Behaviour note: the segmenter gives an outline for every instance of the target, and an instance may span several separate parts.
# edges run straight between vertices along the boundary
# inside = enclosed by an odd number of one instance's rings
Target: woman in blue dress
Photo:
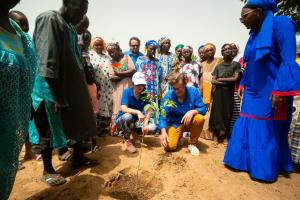
[[[166,93],[169,87],[169,85],[167,82],[167,78],[172,69],[172,65],[174,61],[175,55],[171,52],[169,51],[171,46],[171,40],[167,37],[163,37],[158,41],[159,45],[157,57],[162,68],[162,76],[161,89],[162,95],[163,97]]]
[[[1,15],[0,20],[0,200],[7,200],[12,189],[18,167],[18,157],[26,138],[27,131],[30,118],[31,100],[30,96],[32,89],[35,72],[38,63],[33,44],[29,35],[21,30],[17,23],[9,18],[9,10],[13,8],[20,0],[5,0],[1,2],[0,11]]]
[[[276,181],[279,171],[291,172],[293,168],[291,160],[291,154],[288,143],[288,134],[292,111],[292,96],[300,95],[300,67],[295,63],[296,49],[296,39],[295,35],[296,27],[294,23],[290,18],[283,16],[273,16],[277,9],[277,3],[273,0],[248,0],[242,10],[240,20],[250,31],[250,36],[244,52],[244,60],[248,64],[240,84],[239,94],[243,93],[243,98],[241,112],[234,126],[232,135],[225,154],[224,162],[226,165],[239,170],[246,171],[250,174],[251,178],[269,182]]]
[[[148,92],[150,99],[155,100],[158,102],[158,100],[162,95],[161,84],[163,76],[163,70],[159,61],[155,56],[157,48],[159,47],[159,45],[156,41],[152,40],[150,40],[145,43],[146,55],[142,56],[137,59],[136,66],[137,71],[144,73],[147,84],[146,85],[146,91]]]

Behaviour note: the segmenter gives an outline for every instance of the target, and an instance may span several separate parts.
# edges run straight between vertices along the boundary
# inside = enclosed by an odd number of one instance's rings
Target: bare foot
[[[217,148],[218,148],[218,145],[219,143],[215,141],[212,142],[212,147]]]
[[[217,148],[219,143],[218,140],[217,136],[213,136],[213,140],[212,145],[214,148]]]
[[[223,145],[226,149],[228,145],[228,140],[229,139],[225,138],[222,144],[223,144]]]

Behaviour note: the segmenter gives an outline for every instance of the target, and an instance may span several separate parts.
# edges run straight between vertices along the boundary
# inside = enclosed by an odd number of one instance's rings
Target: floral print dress
[[[107,55],[103,54],[99,54],[92,50],[91,52],[90,50],[90,56],[91,62],[95,71],[95,79],[100,88],[98,89],[99,103],[99,115],[105,117],[111,117],[112,115],[113,101],[113,86],[109,78],[109,58]]]

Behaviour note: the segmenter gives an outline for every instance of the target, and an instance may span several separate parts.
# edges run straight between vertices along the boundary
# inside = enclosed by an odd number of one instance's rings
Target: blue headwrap
[[[274,13],[277,12],[278,9],[277,4],[275,1],[276,0],[248,0],[245,6],[245,7],[250,6],[257,7],[261,8],[266,11],[269,10],[270,10]]]
[[[250,47],[252,43],[254,38],[255,38],[255,61],[259,60],[261,58],[265,55],[269,53],[271,48],[272,43],[273,29],[274,12],[278,11],[277,10],[277,5],[275,1],[276,0],[248,0],[245,6],[245,7],[249,6],[250,7],[258,7],[263,9],[264,11],[264,19],[260,29],[259,30],[256,34],[252,31],[251,31],[249,40],[245,48],[244,54],[244,58],[246,62],[247,61],[249,57],[250,53]]]
[[[200,45],[198,48],[198,53],[200,49],[204,48],[204,45]]]
[[[152,46],[156,46],[157,47],[160,45],[154,40],[148,40],[145,45],[145,47]]]

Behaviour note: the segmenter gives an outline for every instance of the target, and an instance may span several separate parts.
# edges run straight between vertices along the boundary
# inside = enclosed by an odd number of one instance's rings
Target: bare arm
[[[138,110],[137,110],[130,108],[129,107],[125,105],[121,105],[121,111],[124,113],[129,113],[135,115],[139,115],[137,114],[142,113]]]
[[[160,142],[161,140],[161,145],[166,148],[168,145],[169,141],[167,132],[165,128],[162,128],[161,131]]]
[[[235,72],[233,76],[232,77],[224,78],[219,78],[216,80],[223,82],[234,82],[238,81],[239,77],[239,72]]]
[[[199,90],[202,95],[202,91],[203,83],[202,84],[203,79],[202,74],[203,76],[202,68],[199,64],[199,74],[198,78],[199,84]]]
[[[117,72],[114,73],[121,79],[128,77],[130,77],[135,73],[135,69],[128,69],[127,71]]]
[[[117,82],[121,80],[122,79],[118,76],[113,74],[109,74],[109,77],[112,82]]]
[[[153,109],[149,108],[148,109],[146,112],[146,116],[144,122],[144,126],[147,126],[149,122],[152,112],[152,110]]]
[[[217,85],[224,85],[227,84],[223,82],[216,78],[216,76],[213,76],[212,80],[212,84]]]

